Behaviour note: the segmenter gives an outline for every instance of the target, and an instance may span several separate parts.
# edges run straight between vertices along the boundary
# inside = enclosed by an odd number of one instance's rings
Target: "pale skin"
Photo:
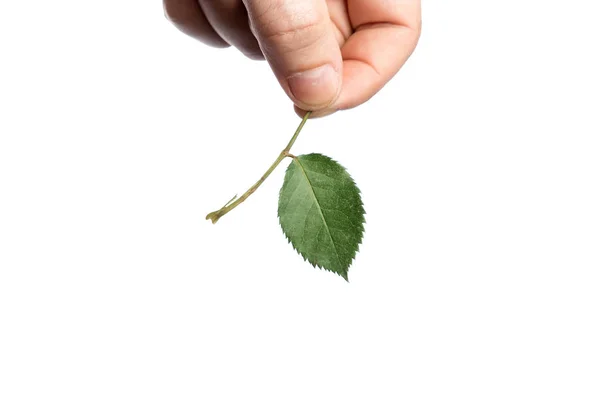
[[[300,115],[312,110],[312,117],[329,115],[336,111],[355,107],[369,100],[400,70],[417,45],[421,28],[421,0],[163,0],[166,15],[178,29],[206,44],[215,47],[235,47],[251,59],[266,59],[282,88],[292,101]]]

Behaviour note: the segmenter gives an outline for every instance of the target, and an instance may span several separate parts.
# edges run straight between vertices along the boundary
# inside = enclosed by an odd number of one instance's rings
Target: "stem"
[[[263,182],[267,179],[280,163],[287,157],[293,157],[289,152],[294,144],[307,121],[311,113],[309,110],[303,118],[300,124],[286,147],[281,152],[275,161],[259,180],[245,193],[234,201],[235,197],[223,207],[220,210],[209,213],[206,218],[207,220],[211,220],[214,225],[222,217],[242,203],[261,186]]]

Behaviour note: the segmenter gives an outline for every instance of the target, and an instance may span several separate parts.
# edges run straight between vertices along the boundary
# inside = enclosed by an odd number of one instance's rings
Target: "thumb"
[[[305,110],[321,110],[332,104],[338,97],[341,89],[343,64],[340,49],[332,28],[326,0],[243,0],[248,11],[251,27],[267,60],[284,90],[297,106]]]

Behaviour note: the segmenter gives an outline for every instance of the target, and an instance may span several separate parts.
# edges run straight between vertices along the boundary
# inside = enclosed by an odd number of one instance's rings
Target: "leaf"
[[[287,170],[280,193],[278,211],[279,221],[284,233],[294,248],[310,263],[338,274],[348,281],[348,269],[356,254],[363,237],[365,213],[360,195],[360,191],[349,174],[340,164],[328,157],[320,154],[309,154],[294,158]]]

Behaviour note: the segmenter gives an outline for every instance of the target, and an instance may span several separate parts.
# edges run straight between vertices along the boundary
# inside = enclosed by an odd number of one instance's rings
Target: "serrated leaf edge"
[[[360,246],[364,238],[364,225],[366,222],[364,204],[362,200],[361,191],[352,176],[342,164],[328,156],[320,153],[311,153],[309,154],[301,155],[297,157],[293,157],[292,163],[289,164],[287,168],[300,157],[305,156],[320,156],[339,165],[348,175],[351,182],[357,190],[359,197],[359,202],[361,214],[361,223],[359,227],[359,239],[357,242],[355,251],[351,258],[351,262],[346,266],[346,270],[343,274],[337,271],[331,270],[309,260],[306,255],[299,250],[293,243],[281,223],[281,217],[278,209],[278,222],[288,242],[292,247],[303,259],[314,267],[333,273],[340,276],[349,283],[348,272],[359,251]],[[309,183],[311,182],[299,161],[298,162],[305,176]],[[317,204],[319,204],[313,189],[311,183],[311,190]],[[279,198],[283,191],[284,185],[281,186],[279,193]],[[319,210],[323,219],[324,217],[319,205]],[[336,254],[339,262],[339,255],[336,248]]]

